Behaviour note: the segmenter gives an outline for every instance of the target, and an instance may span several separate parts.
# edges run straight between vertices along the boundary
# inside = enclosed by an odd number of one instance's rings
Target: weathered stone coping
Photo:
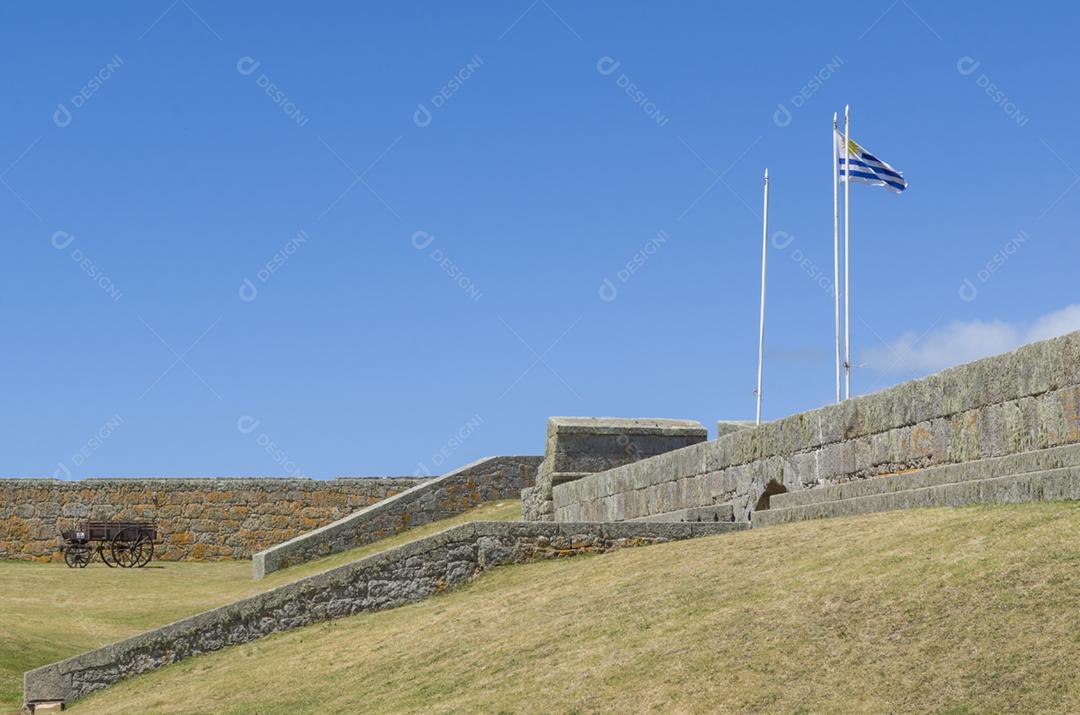
[[[492,499],[518,499],[521,489],[531,485],[542,458],[538,456],[503,456],[483,458],[439,477],[428,479],[415,486],[329,524],[283,542],[253,555],[253,578],[258,579],[277,570],[366,544],[408,529],[445,518]]]
[[[576,417],[562,416],[549,417],[549,426],[561,434],[618,435],[665,435],[680,436],[684,435],[705,436],[706,430],[699,422],[692,420],[657,418]]]
[[[24,701],[71,701],[119,681],[198,654],[248,642],[274,633],[315,623],[418,601],[463,583],[481,572],[500,565],[548,559],[723,533],[745,526],[728,523],[645,523],[623,524],[592,523],[470,522],[322,573],[317,574],[25,673],[24,678]]]

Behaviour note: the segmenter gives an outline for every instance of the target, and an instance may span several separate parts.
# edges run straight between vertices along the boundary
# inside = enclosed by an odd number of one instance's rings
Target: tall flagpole
[[[851,395],[851,370],[850,305],[850,205],[849,201],[850,179],[850,118],[849,105],[845,105],[845,122],[844,145],[845,167],[844,216],[844,262],[845,334],[844,357],[845,379],[845,399],[849,399]]]
[[[839,216],[838,193],[838,154],[836,140],[836,136],[838,129],[837,115],[834,111],[833,124],[833,130],[831,138],[833,174],[834,202],[834,301],[835,327],[835,354],[836,402],[841,402],[841,355],[839,261]]]
[[[762,386],[762,376],[764,333],[767,247],[769,187],[767,168],[764,174],[764,208],[762,242],[761,289],[758,360],[756,399],[756,424],[760,424],[761,420]]]

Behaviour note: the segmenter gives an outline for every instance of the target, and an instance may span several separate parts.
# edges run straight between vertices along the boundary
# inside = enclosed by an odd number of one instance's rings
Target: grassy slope
[[[0,561],[0,711],[16,710],[22,702],[22,672],[234,600],[327,569],[470,520],[508,520],[520,518],[520,502],[505,501],[483,504],[468,512],[446,520],[419,527],[376,543],[278,572],[260,581],[252,581],[250,561],[201,563],[155,562],[143,569],[109,569],[98,561],[83,570],[72,570],[61,564]]]
[[[415,605],[304,628],[190,660],[114,686],[75,704],[74,712],[292,713],[301,712],[739,712],[1080,711],[1080,507],[1071,503],[898,512],[792,525],[588,557],[496,569],[468,586]]]

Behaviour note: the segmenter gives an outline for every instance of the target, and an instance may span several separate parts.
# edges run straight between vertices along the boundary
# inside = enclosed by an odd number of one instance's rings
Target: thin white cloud
[[[865,366],[876,372],[887,374],[929,373],[984,357],[1010,351],[1022,345],[1080,330],[1080,305],[1074,304],[1042,316],[1028,324],[1011,324],[1000,321],[957,321],[932,331],[922,337],[912,332],[906,333],[890,343],[867,349],[863,354]]]
[[[1057,311],[1048,314],[1039,318],[1032,324],[1025,337],[1025,343],[1047,339],[1075,331],[1080,329],[1080,305],[1073,304]]]

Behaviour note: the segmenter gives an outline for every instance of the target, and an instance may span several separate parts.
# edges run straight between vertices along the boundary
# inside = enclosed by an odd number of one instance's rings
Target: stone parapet
[[[618,521],[694,507],[731,503],[738,520],[746,520],[767,495],[933,466],[1001,456],[1080,442],[1080,332],[1022,347],[1017,351],[958,366],[928,377],[751,428],[728,433],[711,442],[701,443],[552,487],[554,513],[557,521]]]

